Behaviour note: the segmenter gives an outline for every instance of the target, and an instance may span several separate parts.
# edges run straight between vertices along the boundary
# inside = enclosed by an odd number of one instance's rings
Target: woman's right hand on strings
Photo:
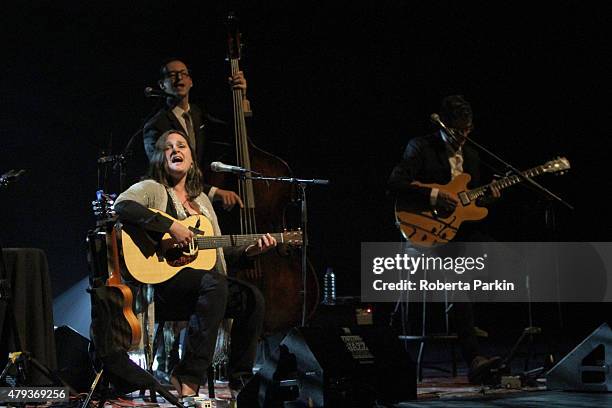
[[[188,246],[191,242],[194,237],[194,233],[186,227],[178,222],[174,221],[170,227],[169,231],[168,231],[171,236],[177,245],[184,247]]]

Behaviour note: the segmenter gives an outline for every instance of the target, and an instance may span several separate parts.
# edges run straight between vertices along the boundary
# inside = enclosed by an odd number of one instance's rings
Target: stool
[[[442,342],[448,344],[450,347],[451,370],[450,371],[440,367],[432,367],[430,368],[445,372],[450,372],[453,377],[457,377],[457,360],[455,350],[455,344],[458,340],[458,336],[450,331],[449,318],[448,314],[453,305],[448,300],[447,294],[445,291],[444,308],[444,321],[445,329],[443,333],[427,333],[426,324],[427,326],[427,303],[426,292],[423,292],[423,298],[421,302],[423,309],[422,314],[421,331],[420,335],[409,335],[407,332],[398,336],[401,341],[408,342],[419,342],[419,348],[416,367],[417,371],[417,378],[420,383],[423,378],[423,359],[425,351],[425,346],[427,342]],[[414,256],[418,256],[422,253],[407,242],[405,242],[404,251]],[[409,304],[408,292],[405,293],[405,299],[399,298],[395,311],[399,308],[402,303]],[[402,319],[406,319],[408,314],[407,308]],[[427,279],[427,271],[424,271],[423,279]]]
[[[403,341],[410,342],[420,342],[419,350],[417,358],[417,378],[420,383],[423,378],[423,356],[426,342],[431,342],[436,341],[447,342],[450,346],[451,359],[452,367],[450,372],[454,378],[457,376],[457,363],[454,344],[458,339],[457,334],[434,334],[430,335],[418,336],[403,335],[399,335],[398,338]],[[438,367],[429,367],[444,372],[448,372],[448,370]]]

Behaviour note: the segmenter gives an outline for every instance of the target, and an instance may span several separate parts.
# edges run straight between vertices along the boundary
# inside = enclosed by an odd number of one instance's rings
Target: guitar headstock
[[[96,200],[92,201],[92,208],[97,221],[104,220],[112,218],[116,215],[113,207],[114,205],[114,201],[118,195],[114,194],[108,194],[101,190],[97,190],[96,193]]]
[[[11,183],[16,181],[24,172],[25,174],[25,170],[21,169],[17,171],[13,169],[0,176],[0,187],[4,187]]]
[[[285,231],[282,233],[283,241],[286,244],[294,246],[299,246],[303,245],[303,232],[299,229],[295,231]]]
[[[546,173],[556,173],[563,174],[570,169],[570,164],[568,159],[564,157],[559,157],[554,160],[549,161],[542,166],[543,171]]]

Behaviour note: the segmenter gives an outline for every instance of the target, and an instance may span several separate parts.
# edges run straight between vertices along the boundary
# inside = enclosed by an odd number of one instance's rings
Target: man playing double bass
[[[224,122],[212,116],[196,105],[190,102],[189,98],[193,82],[190,70],[185,63],[178,59],[172,58],[165,61],[160,68],[160,78],[158,82],[160,89],[174,97],[166,99],[166,105],[161,109],[145,124],[143,136],[145,151],[150,162],[155,150],[155,144],[160,136],[168,130],[177,129],[183,130],[189,137],[196,151],[196,162],[204,172],[209,163],[205,163],[204,155],[207,149],[206,142],[207,130],[214,125],[225,126]],[[204,191],[211,201],[221,201],[225,209],[229,210],[237,204],[242,207],[243,205],[241,198],[235,192],[204,184]],[[247,83],[241,70],[234,76],[228,79],[233,88],[242,90],[245,112],[250,110],[246,95]]]

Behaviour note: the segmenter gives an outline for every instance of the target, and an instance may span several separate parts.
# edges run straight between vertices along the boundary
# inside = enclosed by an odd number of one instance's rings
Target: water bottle
[[[336,302],[336,288],[335,275],[332,268],[328,267],[324,276],[324,291],[323,304],[328,305],[334,305]]]

